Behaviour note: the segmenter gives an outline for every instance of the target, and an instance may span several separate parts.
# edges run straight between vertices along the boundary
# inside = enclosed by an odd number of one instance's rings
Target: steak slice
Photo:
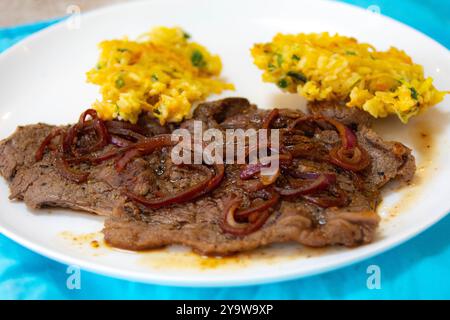
[[[35,157],[36,152],[45,137],[54,129],[59,127],[43,124],[20,126],[10,137],[0,142],[0,173],[8,182],[10,189],[10,200],[23,200],[29,208],[34,209],[46,207],[57,207],[84,211],[105,216],[110,215],[114,209],[124,198],[121,194],[120,186],[132,181],[133,191],[139,194],[148,192],[152,186],[154,179],[154,174],[143,159],[134,162],[124,174],[117,174],[112,160],[97,166],[82,165],[81,170],[90,172],[90,178],[86,183],[78,184],[62,177],[57,170],[51,153],[47,153],[41,161],[36,162]],[[108,151],[112,147],[106,147],[102,152]]]
[[[377,200],[377,195],[368,197],[356,191],[344,175],[339,175],[340,185],[353,193],[349,206],[341,209],[333,208],[324,210],[301,199],[291,202],[283,201],[275,207],[269,219],[261,229],[244,237],[235,236],[224,232],[220,226],[224,218],[224,208],[231,197],[239,196],[245,198],[244,203],[249,201],[248,192],[237,182],[240,169],[238,165],[227,165],[226,178],[218,189],[209,195],[185,204],[152,210],[128,201],[116,208],[114,214],[106,220],[104,229],[105,241],[115,247],[131,250],[146,250],[173,244],[185,245],[202,254],[209,255],[229,255],[234,253],[253,249],[273,243],[295,242],[314,247],[320,247],[330,245],[340,245],[353,246],[372,241],[379,221],[374,206]]]
[[[363,184],[362,191],[355,187],[347,173],[337,170],[331,165],[318,164],[312,160],[302,159],[296,163],[297,168],[304,171],[318,170],[328,172],[336,172],[339,186],[352,196],[347,207],[323,209],[300,198],[281,202],[273,208],[271,216],[261,229],[244,237],[235,236],[224,232],[220,226],[223,221],[226,204],[232,197],[242,197],[244,203],[249,203],[249,194],[245,187],[246,182],[242,182],[238,177],[240,170],[239,165],[227,165],[225,178],[220,187],[210,194],[190,203],[153,210],[131,202],[125,202],[116,208],[114,214],[106,220],[103,232],[108,243],[116,247],[132,250],[145,250],[173,244],[180,244],[190,246],[197,252],[208,255],[226,255],[253,249],[273,243],[290,242],[294,241],[308,246],[319,247],[330,245],[354,246],[373,241],[380,218],[376,213],[376,207],[379,201],[379,190],[389,181],[396,180],[408,183],[415,172],[415,162],[410,149],[397,142],[385,142],[375,132],[363,125],[356,125],[358,140],[372,159],[372,165],[361,174]],[[267,111],[257,109],[244,99],[228,99],[199,105],[193,117],[202,121],[208,127],[225,129],[234,128],[258,128]],[[340,141],[335,130],[324,130],[314,137],[329,149]],[[283,118],[273,124],[283,127]],[[280,114],[287,113],[292,114],[292,110],[280,110]],[[296,112],[296,116],[302,115]]]
[[[375,188],[380,188],[388,182],[394,179],[400,182],[409,183],[412,179],[416,169],[415,160],[409,148],[399,142],[391,141],[385,141],[375,132],[371,128],[372,117],[366,112],[357,108],[347,108],[344,103],[323,101],[324,102],[314,102],[308,103],[308,110],[315,115],[322,115],[339,121],[356,130],[359,143],[368,152],[372,159],[372,163],[369,169],[364,173],[364,180],[366,184]],[[337,139],[337,134],[334,138]]]
[[[370,166],[358,174],[361,184],[355,184],[355,178],[348,172],[328,163],[320,163],[307,154],[295,160],[291,166],[302,172],[333,172],[337,178],[337,185],[350,196],[346,206],[324,209],[307,201],[302,197],[283,200],[271,209],[271,215],[261,229],[243,237],[225,233],[221,228],[226,204],[235,197],[241,198],[243,208],[251,206],[255,194],[247,190],[252,181],[244,181],[239,178],[241,167],[237,165],[227,164],[225,177],[220,186],[211,193],[189,202],[153,210],[127,200],[121,191],[125,188],[138,195],[153,198],[177,193],[197,184],[205,178],[203,171],[172,165],[169,150],[163,149],[148,156],[134,159],[123,172],[119,173],[114,169],[115,160],[110,160],[96,166],[82,164],[76,168],[90,173],[88,182],[78,184],[61,177],[54,165],[54,159],[49,151],[40,162],[35,162],[35,153],[40,144],[55,126],[41,124],[19,127],[12,136],[0,142],[0,174],[8,181],[11,192],[10,199],[23,200],[30,208],[55,207],[69,208],[107,216],[104,231],[106,241],[116,247],[134,250],[143,250],[173,244],[184,244],[206,255],[226,255],[280,242],[295,242],[314,247],[337,245],[352,246],[372,242],[380,219],[375,211],[379,200],[379,190],[392,179],[408,183],[414,174],[415,162],[410,149],[397,142],[385,142],[361,120],[349,117],[343,118],[336,106],[331,106],[332,112],[324,105],[314,111],[344,121],[354,129],[360,145],[366,150],[372,160]],[[194,113],[193,119],[202,121],[206,128],[217,128],[223,130],[235,128],[260,128],[267,111],[258,109],[243,98],[229,98],[213,102],[200,104]],[[339,137],[334,128],[325,127],[307,137],[291,137],[290,144],[312,143],[326,152],[340,143]],[[301,116],[302,112],[280,109],[280,117],[273,122],[274,128],[285,128],[293,118]],[[159,127],[142,118],[139,124],[152,135],[171,132],[176,126]],[[191,128],[192,120],[185,120],[179,127]],[[98,153],[110,151],[113,146],[107,146]]]
[[[48,207],[59,207],[90,212],[101,215],[109,215],[120,197],[116,189],[101,181],[93,180],[81,185],[70,181],[64,178],[56,171],[53,160],[48,153],[41,162],[35,162],[35,153],[44,138],[56,127],[42,124],[18,127],[14,134],[0,143],[0,174],[8,181],[10,188],[10,200],[24,200],[27,206],[33,209]]]

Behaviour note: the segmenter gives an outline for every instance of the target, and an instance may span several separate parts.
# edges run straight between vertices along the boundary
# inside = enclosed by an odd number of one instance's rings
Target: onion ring
[[[261,204],[257,206],[245,209],[244,210],[235,212],[235,217],[239,219],[246,218],[248,218],[252,213],[265,211],[276,205],[276,204],[280,198],[279,194],[275,192],[272,190],[266,192],[268,197],[269,195],[269,199],[268,199]]]
[[[261,129],[269,129],[271,124],[279,114],[279,110],[276,108],[273,109],[265,115],[262,121]]]
[[[332,184],[336,183],[336,175],[331,173],[305,173],[297,177],[302,178],[308,180],[314,180],[307,185],[303,187],[295,188],[285,188],[275,187],[275,189],[281,196],[290,197],[294,196],[311,194],[325,189]]]
[[[338,194],[337,197],[324,196],[316,195],[303,195],[302,197],[309,202],[310,202],[320,207],[324,208],[335,207],[339,207],[343,206],[347,203],[348,199],[348,197],[345,192],[341,189],[340,188],[336,190]]]
[[[245,236],[261,228],[270,216],[269,212],[267,210],[262,212],[256,217],[253,219],[253,222],[245,223],[239,223],[235,221],[234,215],[241,202],[239,199],[234,199],[229,202],[225,209],[225,213],[224,218],[220,226],[224,232],[232,234],[236,236]]]
[[[52,130],[45,138],[38,149],[35,154],[35,158],[36,162],[41,161],[45,152],[45,150],[51,143],[54,138],[63,134],[63,130],[59,128]]]
[[[173,146],[177,142],[173,142],[170,134],[163,134],[149,138],[130,146],[125,152],[121,158],[117,161],[116,166],[116,171],[120,172],[125,169],[127,165],[130,161],[136,157],[143,156],[153,153],[157,149]]]
[[[128,190],[124,190],[123,193],[132,200],[145,206],[152,209],[156,209],[174,204],[183,203],[197,198],[204,195],[217,188],[224,176],[225,172],[225,167],[222,163],[221,165],[214,165],[215,175],[213,176],[210,170],[205,167],[208,177],[204,180],[198,184],[186,190],[174,195],[161,198],[152,199],[148,199],[142,196],[137,195],[133,193]]]

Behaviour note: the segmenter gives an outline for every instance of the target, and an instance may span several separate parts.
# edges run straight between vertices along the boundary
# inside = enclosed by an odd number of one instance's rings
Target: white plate
[[[385,50],[392,44],[405,50],[419,63],[424,65],[426,73],[434,78],[438,88],[449,89],[450,77],[450,54],[445,48],[413,29],[380,15],[340,3],[317,1],[229,1],[204,1],[160,0],[115,6],[83,15],[80,21],[63,22],[36,34],[3,53],[0,57],[0,137],[4,138],[13,132],[17,125],[43,121],[55,124],[71,122],[98,97],[98,88],[85,82],[85,72],[95,64],[98,56],[97,45],[101,40],[127,36],[134,37],[156,25],[179,25],[192,34],[195,39],[222,57],[225,77],[236,85],[237,92],[227,94],[247,97],[261,107],[295,107],[303,104],[302,99],[295,95],[281,94],[273,85],[261,83],[259,70],[253,65],[248,49],[256,42],[269,41],[276,32],[299,32],[330,31],[352,36]],[[415,184],[398,192],[387,192],[379,211],[383,218],[377,240],[372,244],[353,249],[338,249],[319,251],[303,250],[297,246],[280,246],[232,259],[203,259],[177,249],[145,253],[132,253],[110,249],[102,245],[95,250],[88,242],[101,236],[102,218],[62,210],[31,212],[21,203],[7,201],[8,190],[5,182],[1,180],[0,223],[2,233],[25,246],[46,256],[65,263],[78,265],[88,270],[123,278],[155,283],[193,286],[242,285],[276,281],[318,273],[354,262],[384,251],[412,237],[444,217],[450,208],[450,201],[447,190],[450,177],[449,141],[450,133],[450,101],[447,96],[447,100],[406,126],[393,119],[379,122],[379,131],[387,137],[392,137],[413,147],[420,167]],[[428,134],[428,138],[420,138],[420,132]],[[431,142],[431,150],[425,147]]]

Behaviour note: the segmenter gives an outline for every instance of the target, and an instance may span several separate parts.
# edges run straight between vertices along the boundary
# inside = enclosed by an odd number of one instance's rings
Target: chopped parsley
[[[156,74],[152,74],[151,78],[153,82],[154,80],[155,82],[159,80],[158,76]]]
[[[183,32],[183,35],[184,39],[190,39],[191,37],[191,35],[189,33],[185,32]]]
[[[192,53],[191,60],[192,64],[195,66],[200,68],[205,66],[206,65],[206,61],[205,63],[204,58],[201,52],[197,50],[196,50]]]
[[[268,69],[269,71],[273,71],[277,68],[271,63],[269,63],[268,65]]]
[[[293,61],[294,60],[299,61],[300,59],[300,57],[298,55],[294,54],[292,56]]]
[[[118,48],[117,51],[122,52],[130,51],[126,48]]]
[[[116,79],[115,84],[116,88],[120,89],[121,88],[125,85],[125,82],[123,78],[121,77],[123,76],[120,76]]]
[[[160,115],[161,113],[161,112],[158,108],[154,108],[153,111],[154,114]]]
[[[307,82],[307,78],[306,77],[303,73],[299,72],[289,71],[286,75],[292,78],[297,81],[299,81],[305,83]]]
[[[277,58],[277,63],[280,68],[283,62],[283,56],[280,54],[276,54]]]
[[[283,79],[279,80],[277,84],[280,88],[287,88],[288,86],[288,82],[284,77]]]
[[[347,50],[345,53],[346,55],[350,55],[355,56],[357,55],[356,52]]]
[[[418,100],[418,94],[417,90],[413,87],[410,88],[411,93],[411,97],[416,100]]]

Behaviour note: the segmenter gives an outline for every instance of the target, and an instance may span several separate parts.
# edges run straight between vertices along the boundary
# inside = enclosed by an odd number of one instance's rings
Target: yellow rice
[[[406,53],[393,47],[386,51],[377,51],[371,44],[359,43],[356,39],[337,35],[332,36],[327,33],[319,33],[305,34],[301,33],[296,35],[277,34],[270,43],[256,44],[251,50],[256,66],[263,70],[263,81],[276,83],[281,89],[294,93],[298,93],[310,101],[336,100],[347,101],[347,106],[361,108],[376,118],[396,114],[404,124],[413,116],[426,109],[442,101],[447,92],[440,92],[433,85],[433,78],[425,78],[422,66],[414,63]]]
[[[161,124],[168,122],[178,122],[190,114],[193,102],[204,99],[211,94],[218,94],[227,89],[233,89],[232,85],[217,79],[220,74],[222,66],[219,56],[210,54],[205,47],[189,40],[190,36],[179,28],[158,27],[134,41],[128,39],[104,41],[100,43],[101,54],[97,66],[87,73],[88,82],[101,86],[102,100],[94,103],[93,108],[97,110],[101,118],[106,120],[121,119],[135,123],[143,110],[159,119]]]

